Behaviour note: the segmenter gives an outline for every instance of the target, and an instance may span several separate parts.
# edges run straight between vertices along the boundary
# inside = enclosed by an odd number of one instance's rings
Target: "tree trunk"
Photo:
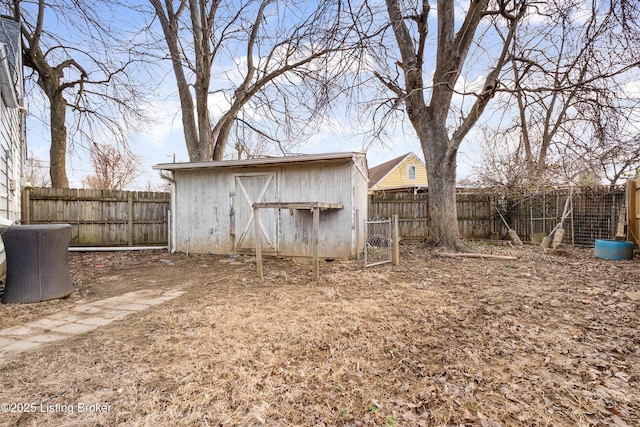
[[[392,79],[385,83],[405,104],[408,116],[420,141],[425,158],[428,176],[429,198],[429,240],[432,245],[455,251],[472,251],[460,238],[457,219],[456,194],[456,162],[458,147],[469,131],[475,124],[495,92],[498,76],[507,56],[507,48],[513,36],[514,25],[505,39],[505,45],[495,66],[488,74],[483,89],[466,116],[450,137],[447,129],[448,117],[451,110],[455,86],[474,39],[475,32],[487,9],[490,0],[479,0],[470,3],[469,9],[457,33],[454,0],[437,0],[437,48],[430,99],[428,103],[424,97],[425,87],[423,79],[423,56],[428,34],[427,20],[430,9],[428,0],[422,0],[422,14],[411,18],[416,21],[417,35],[412,33],[406,23],[409,19],[401,9],[399,0],[386,0],[390,20],[402,59],[399,65],[403,71],[403,88]],[[416,52],[416,39],[419,48]]]
[[[466,252],[472,250],[462,240],[459,233],[457,217],[456,192],[456,179],[457,153],[449,149],[450,145],[449,137],[445,126],[437,126],[430,112],[424,115],[426,119],[418,122],[414,119],[414,127],[417,132],[425,158],[428,177],[429,199],[428,197],[429,225],[428,243],[449,250]]]
[[[66,102],[62,95],[58,90],[53,93],[48,93],[50,104],[50,123],[51,135],[50,158],[50,170],[51,184],[53,188],[68,188],[69,184],[66,172],[67,133],[65,121],[66,117]]]
[[[212,133],[213,137],[212,137],[214,145],[213,154],[212,160],[217,161],[223,160],[223,156],[226,148],[228,138],[232,128],[234,121],[235,117],[231,116],[225,115],[220,120],[217,127],[216,125],[217,132]]]
[[[182,55],[178,41],[179,21],[180,13],[173,10],[170,6],[173,2],[167,2],[168,9],[165,14],[164,4],[159,0],[149,0],[155,9],[163,31],[169,52],[176,80],[181,107],[183,131],[184,132],[185,142],[190,161],[200,161],[209,160],[211,154],[204,149],[199,137],[199,133],[195,115],[196,113],[193,99],[187,79],[183,68]],[[181,11],[183,7],[179,7],[180,12]]]
[[[196,111],[197,117],[198,141],[199,150],[197,159],[190,156],[190,161],[208,161],[212,159],[213,153],[213,146],[214,142],[211,137],[211,123],[208,105],[209,86],[208,81],[204,81],[199,77],[197,77],[198,82],[196,86]],[[194,152],[194,157],[196,157]]]
[[[470,249],[462,242],[459,236],[458,227],[456,201],[456,179],[455,166],[451,167],[440,167],[427,163],[428,170],[438,169],[438,173],[429,174],[429,215],[430,219],[429,224],[429,240],[435,245],[457,251]]]
[[[177,69],[174,64],[175,75],[178,82],[179,96],[181,107],[183,131],[185,138],[185,142],[190,161],[204,161],[209,159],[207,153],[203,148],[199,138],[198,128],[195,119],[195,109],[192,96],[186,78],[182,72],[182,69]]]

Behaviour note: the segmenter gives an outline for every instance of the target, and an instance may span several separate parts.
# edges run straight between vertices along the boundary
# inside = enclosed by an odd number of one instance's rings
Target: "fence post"
[[[628,191],[627,204],[627,240],[633,242],[636,246],[638,243],[638,237],[636,234],[637,230],[636,223],[637,218],[636,205],[637,204],[636,199],[637,196],[636,181],[631,178],[628,182],[628,186],[627,193]]]
[[[360,237],[359,216],[359,209],[356,209],[355,214],[355,232],[356,254],[356,259],[359,260],[360,258]]]
[[[30,206],[30,200],[31,188],[27,187],[22,190],[21,205],[21,223],[25,225],[30,224],[31,211]]]
[[[255,238],[255,243],[256,247],[255,251],[256,257],[256,269],[258,278],[262,279],[263,277],[262,249],[261,248],[261,232],[259,216],[259,208],[253,207],[254,230]]]
[[[392,217],[392,240],[393,244],[392,253],[392,262],[395,266],[399,265],[399,239],[400,241],[398,222],[398,215],[394,214]]]
[[[133,192],[128,192],[127,200],[128,204],[128,225],[127,230],[128,246],[132,247],[134,244],[134,219]]]

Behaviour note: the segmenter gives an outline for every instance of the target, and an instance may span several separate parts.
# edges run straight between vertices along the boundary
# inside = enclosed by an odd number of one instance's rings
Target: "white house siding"
[[[275,165],[254,165],[239,167],[202,168],[191,170],[173,169],[175,203],[172,208],[175,224],[175,249],[179,252],[225,254],[254,252],[255,245],[251,203],[260,202],[322,202],[342,204],[343,209],[322,211],[320,217],[319,251],[320,257],[343,258],[354,257],[363,246],[362,222],[366,217],[367,205],[366,159],[363,154],[355,157],[358,169],[350,157],[325,161],[283,163]],[[312,215],[310,211],[260,208],[260,222],[263,228],[261,239],[263,252],[285,256],[312,256]]]
[[[26,154],[25,131],[24,88],[21,55],[21,24],[10,19],[0,17],[0,71],[0,216],[13,221],[20,220],[21,204],[21,181],[24,158]]]
[[[22,115],[19,109],[8,107],[5,103],[0,101],[0,216],[15,221],[20,219],[21,180],[23,157],[22,130],[21,125]]]

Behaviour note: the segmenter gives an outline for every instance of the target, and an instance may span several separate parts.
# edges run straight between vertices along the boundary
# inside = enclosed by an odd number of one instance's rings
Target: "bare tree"
[[[332,70],[330,54],[334,53],[347,54],[349,47],[345,42],[351,26],[341,20],[341,2],[325,0],[312,4],[294,1],[248,0],[233,2],[222,2],[218,0],[183,0],[176,2],[149,0],[153,6],[164,36],[176,79],[180,101],[185,139],[190,160],[222,160],[233,128],[237,124],[286,150],[277,134],[284,128],[286,135],[298,115],[304,110],[310,111],[311,117],[318,109],[327,108],[331,81],[325,74]],[[210,108],[212,94],[222,95],[223,99],[217,106],[221,111],[216,117]],[[318,85],[321,89],[302,94],[298,88]],[[247,114],[240,119],[240,113],[248,110]],[[273,126],[264,123],[269,119]]]
[[[43,160],[37,157],[33,152],[29,152],[25,160],[24,171],[25,180],[35,187],[46,187],[50,186],[50,178]]]
[[[601,183],[606,180],[612,186],[619,184],[624,179],[636,176],[640,166],[640,131],[634,123],[638,120],[637,111],[640,100],[633,100],[634,108],[628,109],[616,102],[600,103],[596,102],[586,103],[579,108],[579,120],[585,130],[585,135],[571,138],[567,143],[559,145],[566,171],[565,175],[571,179],[575,176],[581,179],[584,175],[598,177]],[[616,96],[621,95],[624,91],[616,92]]]
[[[498,106],[504,111],[515,111],[512,122],[506,127],[496,129],[496,134],[518,134],[519,145],[512,151],[511,163],[523,162],[527,171],[519,182],[524,188],[583,179],[585,175],[607,177],[614,183],[626,171],[638,165],[640,148],[637,128],[633,124],[637,119],[638,96],[628,94],[624,87],[627,81],[637,75],[640,60],[636,53],[640,45],[640,11],[637,3],[624,0],[605,2],[595,0],[590,2],[550,2],[539,6],[530,20],[522,25],[512,51],[511,60],[511,79],[504,78],[503,83],[512,96],[502,98],[504,102]],[[488,162],[485,166],[485,177],[498,170]],[[490,156],[498,155],[496,150]]]
[[[544,186],[539,182],[531,188],[529,172],[526,163],[522,157],[521,146],[522,135],[519,128],[497,129],[487,126],[482,126],[478,147],[481,162],[473,167],[474,172],[472,180],[473,184],[494,189],[506,193],[511,193],[529,190]]]
[[[103,144],[94,146],[91,152],[90,158],[95,174],[87,176],[82,181],[85,187],[93,189],[122,190],[134,181],[140,174],[140,166],[137,158],[133,154],[112,145]]]
[[[483,0],[470,1],[466,10],[458,9],[454,0],[437,0],[435,16],[431,16],[432,9],[428,0],[416,1],[386,0],[387,27],[379,30],[380,38],[370,51],[372,57],[377,59],[374,74],[392,96],[386,104],[393,109],[404,106],[409,120],[421,144],[427,168],[429,188],[430,235],[434,244],[456,250],[470,250],[459,237],[456,204],[456,175],[457,155],[460,145],[481,116],[498,89],[501,72],[507,62],[518,24],[527,10],[528,2],[524,0],[506,0],[494,2]],[[464,87],[462,77],[465,69],[474,68],[479,64],[467,62],[472,50],[483,54],[482,82],[475,91]],[[461,95],[472,98],[471,106],[459,105],[455,98]],[[368,10],[375,14],[375,8],[372,4],[368,9],[358,11],[359,17]],[[433,22],[437,28],[434,36],[430,31],[430,26]],[[387,39],[388,28],[393,36],[393,42]],[[378,19],[372,15],[371,23]]]
[[[125,33],[110,12],[117,5],[113,2],[94,2],[55,0],[49,3],[42,0],[27,3],[19,0],[13,0],[3,5],[22,26],[24,64],[33,71],[37,85],[45,94],[49,102],[49,122],[51,137],[50,160],[51,186],[56,187],[68,187],[66,168],[66,157],[71,147],[70,141],[89,143],[103,137],[105,133],[125,144],[126,125],[143,117],[137,106],[142,97],[141,90],[144,86],[134,83],[138,70],[133,70],[139,59],[133,54],[137,45],[126,42]],[[72,119],[67,118],[68,110],[73,113]],[[71,125],[72,136],[67,133]]]

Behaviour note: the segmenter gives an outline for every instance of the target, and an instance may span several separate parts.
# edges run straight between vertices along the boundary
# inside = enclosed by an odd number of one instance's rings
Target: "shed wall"
[[[344,209],[323,211],[320,216],[319,257],[334,258],[354,257],[362,246],[362,220],[366,218],[367,200],[367,183],[365,177],[357,169],[352,161],[343,159],[334,162],[294,163],[275,166],[230,167],[213,169],[181,170],[175,171],[175,203],[174,210],[176,250],[182,252],[223,254],[252,252],[255,247],[251,212],[247,211],[251,202],[316,202],[341,203]],[[311,256],[312,224],[311,211],[260,209],[260,222],[263,227],[262,244],[263,252],[287,256]],[[366,161],[363,156],[359,161],[365,164],[359,168],[366,172]],[[356,211],[360,217],[356,222]]]
[[[172,206],[173,212],[172,221],[175,221],[175,233],[176,249],[180,252],[207,253],[231,253],[230,224],[230,194],[229,175],[211,170],[196,170],[194,171],[176,171],[175,176],[175,206]]]
[[[368,206],[368,192],[369,180],[367,172],[368,168],[366,157],[356,158],[356,167],[352,168],[352,173],[355,191],[354,194],[354,210],[353,214],[356,219],[354,226],[353,232],[355,236],[356,246],[356,254],[361,254],[364,250],[364,246],[366,239],[364,232],[364,222],[369,219]]]
[[[290,165],[283,171],[280,188],[281,202],[312,202],[317,201],[342,204],[344,209],[323,211],[320,216],[319,243],[319,257],[349,257],[352,253],[353,242],[351,230],[354,219],[352,218],[353,202],[352,198],[353,188],[351,173],[352,162],[342,164],[322,163],[309,165],[299,164]],[[293,216],[289,210],[279,210],[280,235],[280,250],[282,255],[294,255],[311,256],[312,218],[311,211],[293,211]]]

